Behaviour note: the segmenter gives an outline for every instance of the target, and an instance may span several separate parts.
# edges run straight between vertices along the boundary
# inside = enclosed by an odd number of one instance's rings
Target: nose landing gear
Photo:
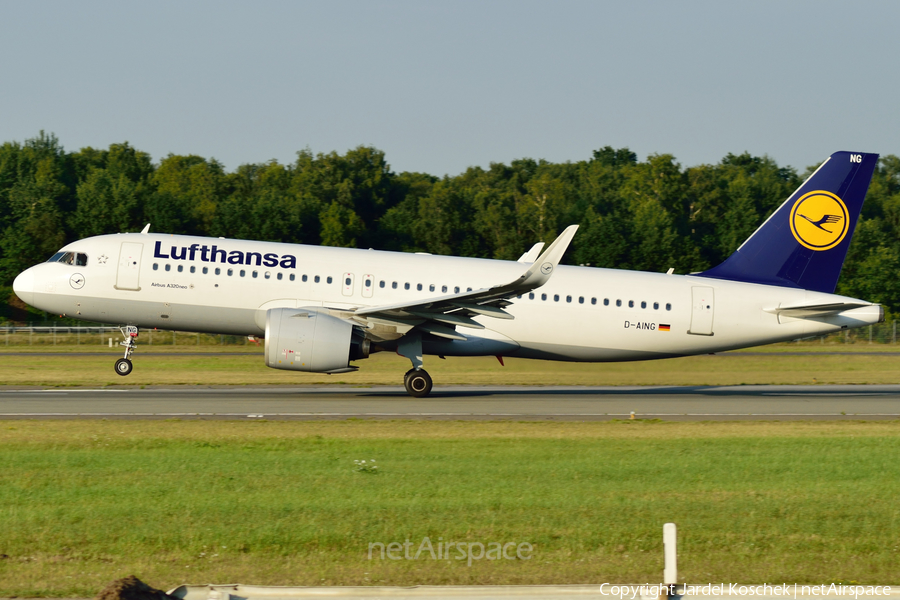
[[[129,375],[133,369],[133,364],[130,357],[136,348],[136,339],[139,332],[138,327],[134,326],[128,326],[120,329],[125,340],[120,342],[120,345],[125,347],[125,352],[124,357],[117,360],[115,364],[115,370],[118,375],[125,376]]]

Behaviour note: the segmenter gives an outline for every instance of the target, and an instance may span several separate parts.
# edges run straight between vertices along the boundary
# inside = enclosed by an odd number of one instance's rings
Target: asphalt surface
[[[900,385],[819,385],[811,386],[572,387],[438,386],[427,399],[415,399],[407,396],[401,387],[241,387],[178,386],[174,387],[84,389],[80,388],[0,388],[0,419],[118,418],[129,419],[270,419],[311,420],[360,418],[367,419],[523,420],[604,420],[630,418],[677,420],[875,420],[900,419]]]

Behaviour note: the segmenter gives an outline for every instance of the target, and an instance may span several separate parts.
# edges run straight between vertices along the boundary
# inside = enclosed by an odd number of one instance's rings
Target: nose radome
[[[33,305],[34,291],[34,274],[33,269],[27,269],[18,275],[13,282],[13,289],[16,295],[26,304]]]

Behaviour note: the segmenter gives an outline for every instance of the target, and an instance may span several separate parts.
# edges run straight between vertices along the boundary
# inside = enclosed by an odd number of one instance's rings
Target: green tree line
[[[300,151],[292,164],[271,162],[242,165],[230,173],[216,159],[170,154],[159,161],[125,143],[67,153],[54,135],[42,132],[35,138],[0,145],[0,287],[7,318],[20,303],[11,291],[12,280],[22,270],[49,257],[67,242],[94,235],[138,230],[150,222],[152,231],[479,257],[515,260],[536,241],[550,242],[563,227],[577,222],[581,227],[566,258],[569,263],[613,268],[686,273],[713,267],[732,253],[801,182],[803,176],[765,156],[727,154],[718,164],[683,168],[671,154],[652,154],[643,162],[627,148],[602,147],[580,162],[555,163],[527,158],[468,169],[455,177],[392,171],[382,150],[362,145],[343,154]],[[883,304],[895,313],[900,307],[900,158],[889,154],[880,158],[837,291]]]

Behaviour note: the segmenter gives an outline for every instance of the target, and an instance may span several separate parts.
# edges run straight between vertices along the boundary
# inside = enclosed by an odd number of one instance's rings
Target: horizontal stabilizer
[[[798,305],[765,309],[765,312],[793,318],[798,318],[819,317],[833,315],[846,311],[867,306],[872,306],[872,304],[863,302],[841,302],[836,303],[809,305]]]

